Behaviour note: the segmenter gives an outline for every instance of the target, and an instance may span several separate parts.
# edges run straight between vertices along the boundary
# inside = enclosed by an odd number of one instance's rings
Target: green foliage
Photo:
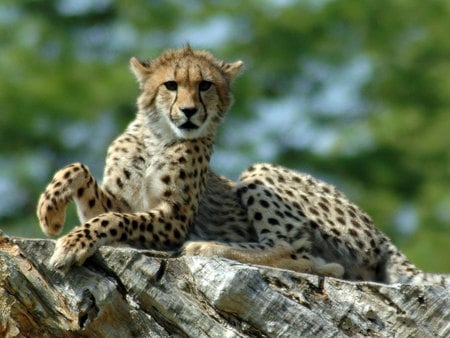
[[[107,145],[133,117],[137,85],[127,68],[129,57],[152,58],[163,49],[177,47],[186,42],[198,48],[207,48],[226,60],[244,59],[247,71],[235,84],[236,103],[221,131],[213,165],[219,172],[235,177],[250,163],[256,161],[272,161],[315,174],[335,184],[371,214],[377,224],[394,239],[419,266],[435,271],[450,272],[450,260],[430,257],[448,257],[450,213],[450,156],[448,132],[450,128],[450,46],[448,42],[450,3],[445,0],[417,1],[384,0],[342,1],[288,1],[262,0],[217,2],[211,1],[88,1],[61,0],[57,1],[3,1],[0,5],[0,169],[0,219],[4,232],[26,236],[38,236],[34,209],[38,195],[56,169],[69,162],[84,161],[100,178]],[[72,209],[67,228],[77,222]]]

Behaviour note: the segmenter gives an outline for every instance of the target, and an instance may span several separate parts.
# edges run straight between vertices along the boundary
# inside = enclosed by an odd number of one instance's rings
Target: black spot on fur
[[[318,213],[317,209],[310,207],[309,210],[312,214],[317,215],[319,215],[319,211]]]
[[[340,236],[341,234],[337,229],[333,228],[331,230],[335,235]]]
[[[138,227],[138,222],[135,220],[134,219],[131,223],[133,230],[136,230]]]
[[[90,199],[88,202],[89,207],[92,208],[95,206],[96,202],[97,201],[93,198],[94,199]]]
[[[251,195],[247,201],[247,206],[250,206],[254,204],[254,197],[252,196]]]
[[[361,249],[363,249],[365,246],[363,242],[359,240],[356,241],[357,246]]]
[[[266,201],[264,200],[260,200],[259,203],[260,203],[262,207],[267,208],[271,205]]]
[[[269,224],[274,225],[278,225],[280,224],[278,220],[274,218],[268,218],[268,220]]]
[[[261,213],[260,212],[256,212],[254,215],[255,220],[260,221],[258,220],[262,220],[262,218],[263,218]]]
[[[186,178],[186,172],[182,169],[180,169],[179,174],[179,178],[183,180]]]
[[[326,204],[322,202],[318,202],[320,203],[318,204],[322,209],[323,210],[326,212],[329,212],[330,210]]]
[[[81,198],[83,196],[84,192],[84,188],[80,188],[77,190],[77,194],[78,198]]]
[[[116,181],[116,183],[119,188],[123,188],[123,183],[120,178],[117,178]]]
[[[311,228],[316,229],[320,228],[319,227],[319,226],[316,222],[312,221],[309,221],[309,225],[311,225]]]
[[[124,171],[123,171],[126,178],[126,179],[130,179],[131,174],[128,170],[124,169]]]
[[[357,231],[353,229],[349,229],[349,234],[354,237],[358,237],[358,233]]]
[[[176,239],[180,239],[181,237],[181,235],[179,231],[180,230],[174,229],[173,234]]]

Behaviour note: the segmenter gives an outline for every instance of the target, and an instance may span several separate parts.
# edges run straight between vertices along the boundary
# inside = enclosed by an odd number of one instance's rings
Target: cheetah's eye
[[[167,90],[172,91],[176,91],[178,86],[178,84],[174,81],[168,81],[164,83],[164,87],[165,86]]]
[[[199,90],[202,91],[206,91],[211,87],[212,83],[210,81],[206,81],[204,80],[199,83]]]

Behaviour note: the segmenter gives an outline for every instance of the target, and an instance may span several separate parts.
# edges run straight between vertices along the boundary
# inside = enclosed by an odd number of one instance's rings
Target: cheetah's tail
[[[447,288],[450,284],[450,275],[428,273],[424,272],[411,263],[405,255],[401,252],[388,240],[386,244],[381,265],[382,269],[381,270],[382,277],[380,279],[389,284],[401,283],[405,284],[424,285],[439,285]]]

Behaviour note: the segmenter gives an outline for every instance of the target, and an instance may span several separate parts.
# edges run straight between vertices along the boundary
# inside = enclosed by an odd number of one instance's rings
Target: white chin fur
[[[184,139],[193,139],[198,138],[203,136],[204,128],[204,124],[199,127],[200,128],[194,129],[181,129],[176,126],[173,124],[171,124],[171,128],[177,137]]]

